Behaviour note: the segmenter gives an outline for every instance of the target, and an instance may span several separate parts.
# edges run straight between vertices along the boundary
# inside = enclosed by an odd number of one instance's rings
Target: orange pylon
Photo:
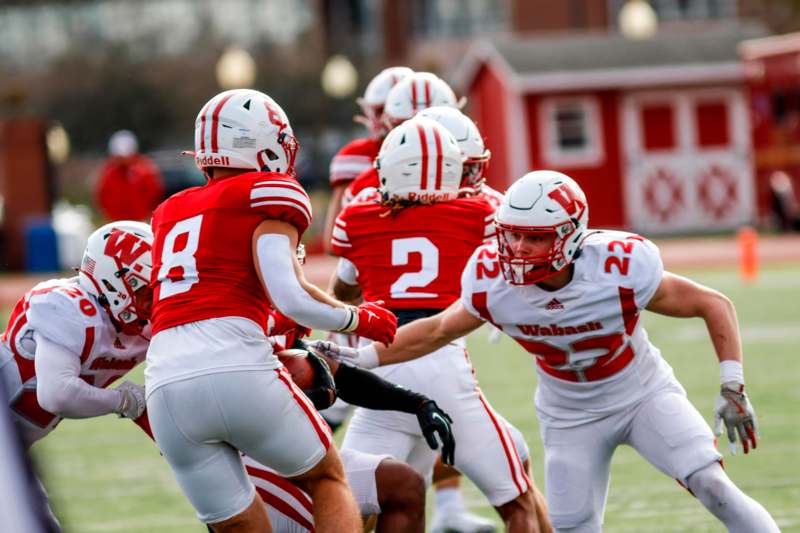
[[[752,283],[756,281],[758,274],[758,234],[756,230],[749,226],[743,226],[738,233],[739,257],[740,274],[744,283]]]

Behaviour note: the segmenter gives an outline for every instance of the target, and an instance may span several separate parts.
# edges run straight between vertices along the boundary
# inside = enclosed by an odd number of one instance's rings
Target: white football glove
[[[757,447],[757,441],[758,427],[756,415],[750,402],[744,391],[744,385],[736,381],[730,381],[721,385],[721,391],[715,403],[715,421],[714,434],[719,437],[722,433],[723,422],[726,429],[731,454],[735,455],[737,451],[737,433],[745,454]]]
[[[121,400],[116,412],[121,417],[136,419],[142,414],[146,406],[145,395],[145,387],[129,381],[125,381],[115,389],[121,393]]]
[[[379,364],[378,356],[372,343],[357,349],[339,345],[330,341],[320,340],[315,340],[306,344],[319,353],[327,356],[342,363],[360,367],[366,369],[376,368]]]

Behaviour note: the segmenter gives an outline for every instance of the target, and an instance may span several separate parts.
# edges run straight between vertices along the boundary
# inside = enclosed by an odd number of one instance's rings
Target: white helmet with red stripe
[[[379,190],[385,202],[394,203],[430,203],[449,200],[457,197],[461,178],[462,156],[456,141],[445,127],[429,118],[415,117],[394,128],[387,136],[376,159],[376,166],[380,182]]]
[[[85,290],[96,297],[101,306],[105,309],[124,332],[128,334],[139,334],[149,319],[152,302],[152,292],[149,287],[152,264],[152,254],[153,234],[149,225],[141,222],[131,221],[117,221],[105,225],[93,232],[88,239],[78,276],[79,285]]]
[[[504,278],[511,284],[524,285],[542,282],[567,268],[577,256],[588,226],[588,204],[582,189],[572,178],[557,171],[542,170],[528,173],[513,183],[506,193],[496,213],[495,223],[497,230],[499,261]],[[553,240],[547,252],[536,256],[522,256],[515,253],[515,244],[527,237],[531,238]]]
[[[286,114],[276,102],[264,93],[249,89],[236,89],[220,93],[207,102],[198,115],[195,124],[195,162],[201,170],[207,167],[224,167],[265,171],[292,174],[298,145]]]
[[[373,136],[382,137],[386,135],[387,131],[386,127],[381,120],[387,96],[391,89],[400,81],[408,75],[413,74],[413,70],[407,67],[397,66],[384,69],[371,80],[367,86],[363,97],[358,97],[357,102],[364,113],[364,117],[356,117],[367,126]]]
[[[474,122],[457,108],[445,106],[435,106],[421,111],[418,115],[433,119],[447,128],[454,137],[458,144],[464,158],[461,187],[468,187],[479,189],[485,179],[485,170],[492,153],[485,147],[484,142],[478,129]]]
[[[387,96],[384,111],[384,122],[391,128],[402,122],[415,116],[419,111],[435,106],[442,106],[457,107],[458,105],[455,94],[448,84],[432,73],[424,72],[416,72],[407,76],[391,89]]]

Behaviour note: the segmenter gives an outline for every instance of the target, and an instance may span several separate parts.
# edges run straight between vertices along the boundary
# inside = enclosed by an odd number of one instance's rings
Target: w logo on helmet
[[[560,204],[570,216],[580,213],[585,207],[584,203],[577,195],[573,189],[566,184],[561,184],[559,187],[551,191],[548,195],[548,197]]]
[[[267,111],[269,122],[281,128],[282,128],[287,124],[283,121],[279,112],[271,103],[265,100],[264,105]]]
[[[114,228],[109,234],[104,251],[105,255],[118,258],[122,264],[128,265],[132,264],[143,255],[151,251],[151,246],[144,240],[132,233],[121,231]]]

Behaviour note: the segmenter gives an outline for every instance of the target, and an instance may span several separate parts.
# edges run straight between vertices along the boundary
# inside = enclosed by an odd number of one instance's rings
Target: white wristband
[[[743,367],[739,361],[731,360],[724,360],[720,362],[720,383],[723,384],[730,382],[735,382],[744,384]]]
[[[337,331],[341,332],[348,333],[355,331],[359,325],[359,321],[358,310],[355,306],[348,305],[344,307],[347,312],[344,323]]]
[[[365,346],[358,348],[357,353],[358,353],[356,361],[357,366],[366,369],[372,369],[379,366],[380,361],[378,355],[377,350],[374,343],[370,343]]]

